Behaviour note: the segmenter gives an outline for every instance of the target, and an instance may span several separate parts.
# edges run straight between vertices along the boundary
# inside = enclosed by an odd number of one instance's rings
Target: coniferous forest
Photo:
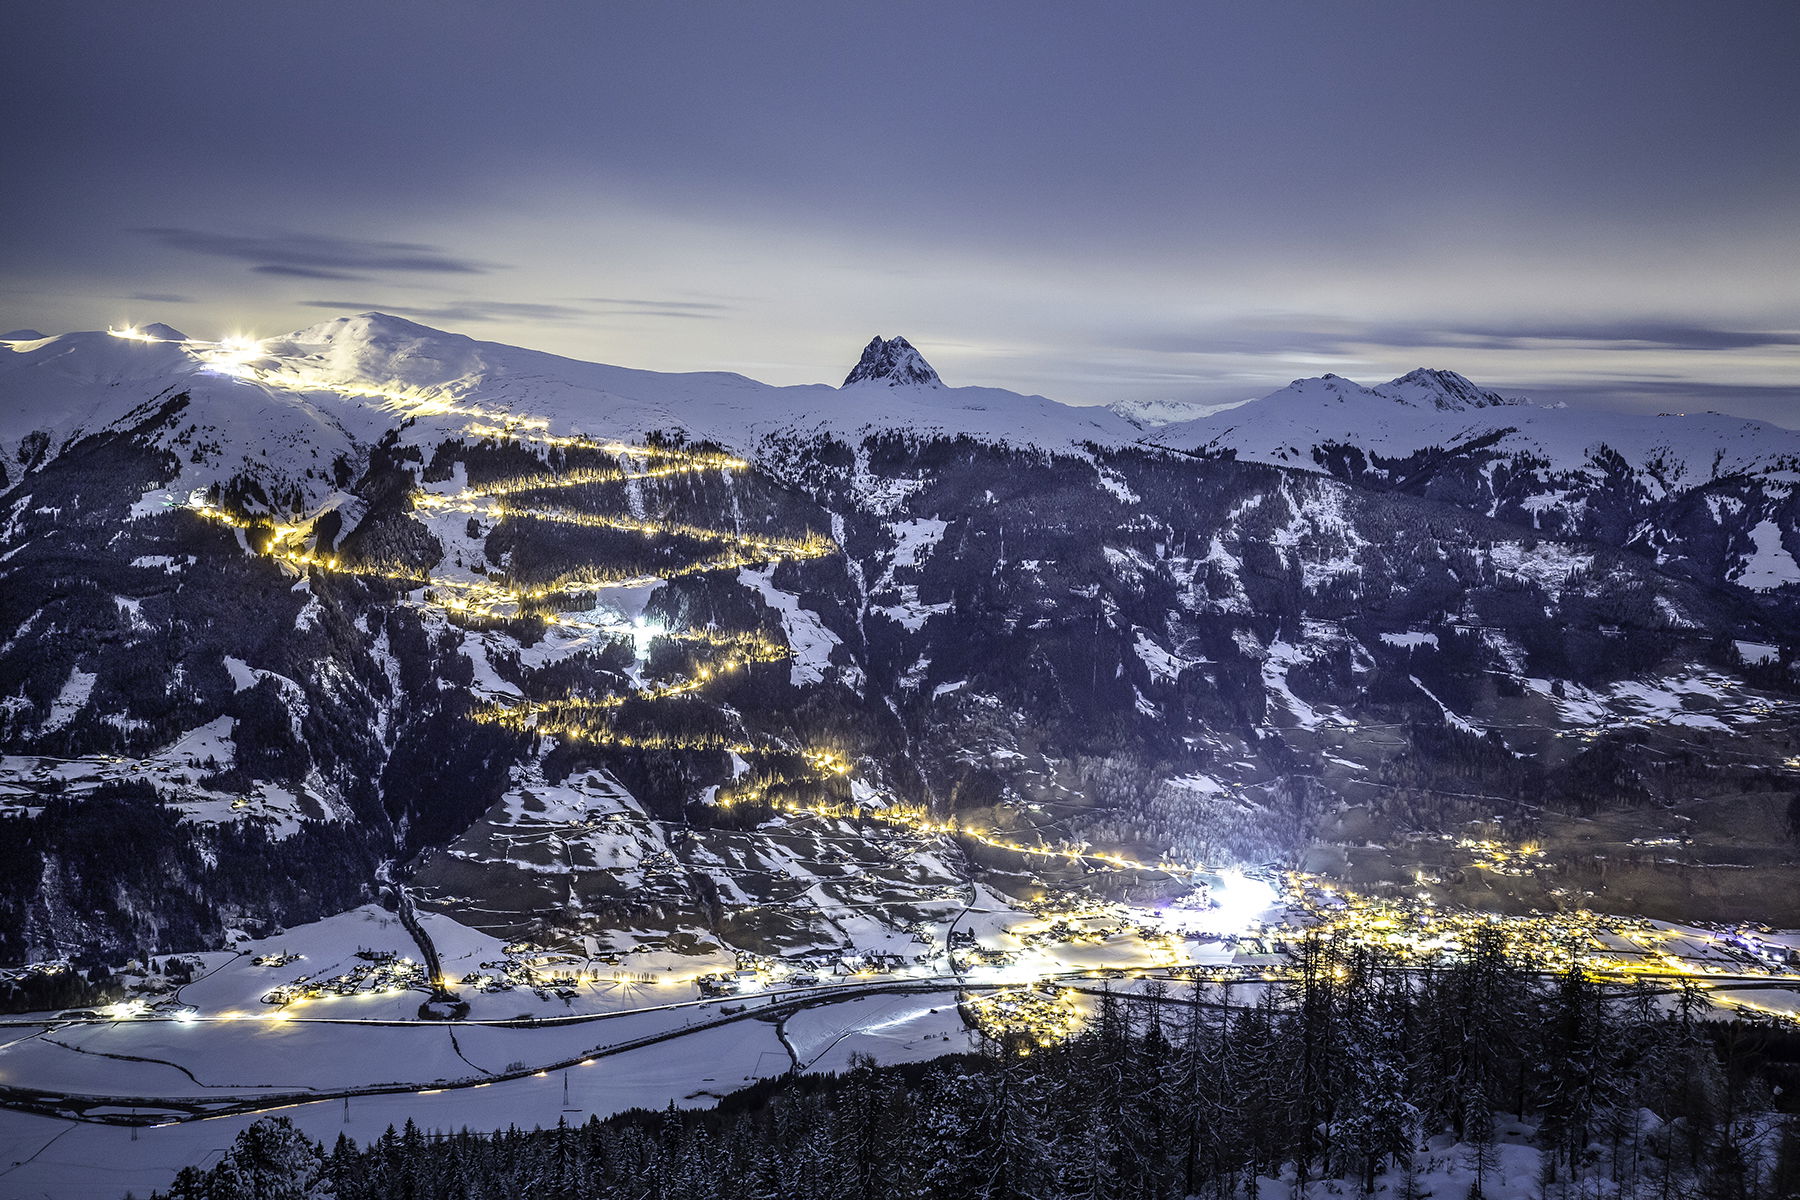
[[[1800,1194],[1800,1038],[1763,1026],[1706,1019],[1698,992],[1604,985],[1578,970],[1549,976],[1507,961],[1495,936],[1456,962],[1423,971],[1315,941],[1302,949],[1303,975],[1293,984],[1101,992],[1081,1033],[1046,1045],[1027,1030],[998,1031],[978,1054],[891,1068],[860,1061],[845,1075],[774,1080],[730,1097],[714,1111],[635,1112],[578,1127],[441,1134],[406,1125],[361,1148],[344,1138],[328,1151],[279,1117],[257,1122],[211,1170],[184,1169],[167,1200],[310,1197],[346,1200],[630,1197],[634,1200],[962,1200],[1140,1200],[1315,1195],[1783,1200]]]

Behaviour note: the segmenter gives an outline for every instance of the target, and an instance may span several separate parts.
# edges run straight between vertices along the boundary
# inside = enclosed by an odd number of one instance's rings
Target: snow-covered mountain
[[[471,914],[505,937],[662,936],[764,952],[901,938],[908,909],[975,881],[998,890],[1156,888],[1157,875],[1018,850],[1085,843],[1157,860],[1291,861],[1325,847],[1435,835],[1465,822],[1691,803],[1780,805],[1798,645],[1781,575],[1787,525],[1759,533],[1785,472],[1773,441],[1703,472],[1695,446],[1746,423],[1691,423],[1656,495],[1737,524],[1650,506],[1624,418],[1589,413],[1595,449],[1573,450],[1575,417],[1506,401],[1445,373],[1418,372],[1375,390],[1328,378],[1145,436],[1120,414],[994,389],[945,387],[904,339],[876,339],[853,383],[780,388],[724,373],[667,374],[580,362],[363,313],[260,342],[201,343],[167,329],[15,340],[0,352],[0,804],[25,824],[31,863],[0,874],[0,958],[190,946],[347,907],[373,893],[376,862],[400,861],[424,903]],[[1548,488],[1579,494],[1587,522],[1564,537]],[[1713,875],[1703,902],[1725,912],[1748,883]],[[1622,849],[1611,881],[1622,905],[1633,892]]]
[[[460,436],[481,412],[508,414],[513,427],[629,442],[652,430],[715,443],[742,455],[780,454],[797,439],[828,436],[853,440],[873,433],[960,437],[1065,453],[1142,441],[1158,446],[1329,473],[1354,484],[1426,496],[1546,533],[1591,538],[1652,555],[1665,566],[1765,593],[1800,583],[1800,432],[1715,414],[1641,415],[1535,405],[1480,388],[1455,372],[1420,369],[1372,389],[1334,375],[1302,380],[1259,400],[1193,409],[1177,403],[1082,408],[993,388],[948,388],[905,338],[873,338],[843,386],[772,387],[729,372],[670,374],[596,364],[450,334],[379,313],[364,313],[257,342],[198,343],[167,327],[0,342],[0,484],[45,462],[78,437],[148,417],[152,401],[182,396],[181,418],[163,428],[161,446],[184,462],[169,494],[249,478],[280,507],[303,510],[326,503],[357,456],[402,418],[408,444]]]
[[[169,490],[180,491],[239,478],[255,478],[266,492],[304,504],[324,498],[338,463],[353,460],[393,419],[351,398],[325,389],[293,389],[256,383],[239,362],[251,349],[237,344],[196,342],[165,326],[152,326],[127,338],[104,332],[83,332],[26,341],[0,342],[0,486],[46,465],[81,438],[143,425],[154,431],[149,440],[183,464]]]
[[[916,349],[901,336],[887,341],[877,335],[865,348],[859,361],[846,378],[843,386],[848,387],[860,383],[878,383],[884,386],[941,386],[941,381],[936,372]]]
[[[1195,420],[1232,409],[1251,402],[1246,400],[1215,404],[1168,399],[1144,399],[1114,402],[1105,407],[1140,429],[1149,430],[1182,422]]]
[[[119,426],[156,397],[185,395],[183,433],[197,454],[180,485],[228,480],[245,469],[271,472],[322,501],[327,467],[350,443],[365,444],[402,418],[411,419],[414,438],[459,434],[475,410],[504,413],[556,434],[632,440],[656,429],[750,453],[762,442],[799,433],[850,435],[889,429],[1057,448],[1128,442],[1137,430],[1111,413],[991,388],[945,388],[925,359],[902,338],[873,341],[845,386],[774,387],[729,372],[661,373],[590,363],[447,333],[384,314],[365,312],[256,342],[200,343],[163,326],[118,333],[79,333],[0,345],[0,472],[46,461],[77,436]]]
[[[1233,451],[1238,457],[1319,471],[1330,447],[1357,447],[1367,455],[1398,459],[1432,449],[1452,454],[1475,446],[1502,456],[1525,456],[1552,471],[1582,470],[1608,449],[1652,473],[1667,487],[1691,486],[1729,475],[1762,470],[1791,470],[1800,459],[1800,433],[1762,422],[1710,413],[1645,415],[1561,406],[1542,407],[1487,391],[1454,372],[1421,369],[1371,389],[1334,374],[1301,380],[1256,401],[1157,429],[1151,439],[1182,450]]]
[[[1371,389],[1335,375],[1300,380],[1262,399],[1219,413],[1154,429],[1148,439],[1169,448],[1324,472],[1363,486],[1439,499],[1529,528],[1564,536],[1592,538],[1649,555],[1661,565],[1700,577],[1766,592],[1800,583],[1800,431],[1715,413],[1634,414],[1567,407],[1542,407],[1484,390],[1454,372],[1421,369]]]

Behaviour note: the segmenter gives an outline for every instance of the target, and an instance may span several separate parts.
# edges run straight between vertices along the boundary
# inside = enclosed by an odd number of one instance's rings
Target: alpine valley
[[[964,1051],[975,1031],[1059,1029],[1107,978],[1279,978],[1307,927],[1421,960],[1485,924],[1546,970],[1578,961],[1619,978],[1780,976],[1800,925],[1800,432],[1728,416],[1543,407],[1429,368],[1369,388],[1329,374],[1235,406],[1077,407],[998,389],[948,386],[904,338],[872,340],[842,386],[771,387],[732,373],[665,374],[575,361],[365,313],[264,340],[198,341],[166,326],[0,340],[0,956],[15,1023],[72,1022],[0,1049],[0,1098],[17,1113],[111,1134],[298,1105],[372,1134],[402,1112],[484,1127],[711,1099],[754,1077]],[[1794,1020],[1794,992],[1717,992],[1715,1001]],[[610,1055],[641,1070],[567,1071]],[[201,1143],[169,1140],[169,1172]]]

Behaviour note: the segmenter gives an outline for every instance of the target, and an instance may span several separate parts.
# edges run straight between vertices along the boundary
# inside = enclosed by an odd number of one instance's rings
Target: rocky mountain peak
[[[880,382],[890,386],[913,385],[943,386],[939,376],[918,351],[903,337],[886,339],[876,335],[865,348],[858,363],[845,379],[843,386],[865,382]]]

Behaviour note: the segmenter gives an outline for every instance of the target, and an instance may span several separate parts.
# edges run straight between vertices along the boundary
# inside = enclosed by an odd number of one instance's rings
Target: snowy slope
[[[1551,535],[1600,541],[1649,555],[1665,568],[1756,592],[1791,596],[1800,573],[1793,565],[1800,550],[1800,431],[1714,413],[1635,414],[1530,404],[1487,391],[1451,372],[1421,369],[1373,389],[1334,375],[1300,380],[1258,402],[1154,430],[1146,441],[1184,451],[1217,454],[1325,473],[1368,487],[1438,500]]]
[[[79,436],[123,428],[167,451],[174,473],[145,504],[213,484],[251,479],[272,508],[315,511],[365,465],[370,448],[391,429],[419,449],[491,433],[640,442],[650,432],[679,433],[770,464],[819,436],[857,443],[872,432],[954,437],[1068,453],[1136,444],[1218,454],[1337,475],[1367,487],[1406,490],[1557,536],[1591,538],[1652,553],[1659,563],[1760,591],[1786,591],[1785,558],[1800,552],[1800,432],[1717,414],[1651,416],[1534,405],[1487,391],[1454,372],[1421,369],[1373,388],[1333,375],[1298,381],[1272,395],[1168,423],[1176,406],[1079,407],[995,388],[948,387],[904,338],[873,340],[845,386],[774,387],[730,372],[664,373],[587,362],[447,333],[384,314],[365,312],[260,341],[196,342],[167,327],[0,342],[0,486],[36,470]]]
[[[298,486],[310,504],[323,500],[330,465],[339,454],[352,456],[407,417],[415,421],[408,440],[425,444],[465,432],[471,421],[509,417],[517,429],[637,441],[650,431],[681,432],[751,455],[766,439],[827,434],[857,439],[866,432],[895,430],[1064,449],[1131,442],[1140,431],[1114,413],[991,388],[946,388],[912,348],[909,378],[876,377],[838,388],[822,385],[775,387],[730,372],[664,373],[591,363],[446,333],[384,314],[368,313],[323,323],[256,343],[199,343],[163,327],[126,337],[97,331],[0,345],[0,453],[35,467],[80,436],[126,425],[151,400],[185,393],[189,400],[179,425],[184,461],[199,446],[201,460],[184,466],[180,489],[251,473],[278,487]],[[43,453],[20,455],[21,445],[37,430]]]
[[[552,433],[635,439],[652,430],[680,430],[748,454],[765,438],[790,433],[856,434],[885,429],[969,435],[987,440],[1062,448],[1093,441],[1114,444],[1131,440],[1138,431],[1115,414],[997,389],[900,384],[879,377],[837,388],[821,385],[774,387],[730,372],[662,373],[586,362],[440,332],[396,318],[372,313],[323,323],[265,343],[269,358],[255,364],[259,380],[301,391],[309,387],[389,391],[405,397],[388,405],[393,411],[429,410],[433,402],[476,404],[548,421]]]
[[[110,424],[154,394],[190,379],[200,365],[176,344],[128,340],[93,332],[17,341],[0,341],[0,450],[16,461],[21,441],[37,430],[47,435],[51,448],[58,448],[72,438]]]
[[[1215,404],[1169,399],[1119,401],[1106,406],[1108,410],[1120,416],[1138,428],[1147,430],[1196,420],[1251,403],[1252,399]]]
[[[1280,391],[1236,408],[1159,428],[1149,440],[1180,450],[1234,451],[1239,458],[1321,471],[1313,448],[1335,444],[1356,446],[1369,453],[1399,458],[1430,447],[1451,448],[1499,434],[1494,450],[1502,455],[1525,454],[1545,461],[1551,471],[1581,470],[1605,447],[1617,452],[1634,468],[1648,470],[1667,487],[1693,486],[1721,476],[1743,472],[1796,469],[1800,464],[1800,432],[1751,420],[1714,414],[1642,415],[1565,407],[1545,408],[1485,392],[1453,372],[1420,370],[1371,389],[1334,374],[1296,381]]]
[[[0,342],[0,448],[8,467],[38,468],[83,436],[135,427],[173,405],[145,434],[150,443],[170,452],[182,467],[166,489],[173,494],[236,478],[254,478],[267,492],[298,492],[312,503],[328,492],[333,463],[340,455],[351,459],[391,421],[364,406],[329,392],[296,392],[265,386],[241,375],[234,351],[217,343],[196,342],[159,325],[130,338],[104,332],[81,332],[30,341]]]
[[[1261,399],[1225,406],[1192,406],[1175,402],[1083,408],[994,388],[943,387],[920,355],[898,338],[914,369],[903,378],[875,376],[837,388],[819,384],[780,388],[724,372],[662,373],[587,362],[447,333],[384,314],[365,312],[243,346],[182,340],[178,332],[157,327],[169,340],[134,340],[96,332],[0,343],[0,449],[14,462],[26,435],[43,430],[52,453],[70,439],[114,425],[156,396],[189,392],[191,424],[221,444],[215,473],[253,464],[304,474],[313,463],[282,461],[287,451],[265,444],[321,437],[335,451],[413,416],[423,437],[462,430],[472,409],[542,421],[552,433],[636,439],[651,430],[682,431],[748,454],[773,437],[826,433],[849,437],[880,430],[939,433],[1055,449],[1145,441],[1179,450],[1233,451],[1241,458],[1319,471],[1313,448],[1340,443],[1390,457],[1497,436],[1496,453],[1531,455],[1553,471],[1581,470],[1605,447],[1673,489],[1736,473],[1800,469],[1800,432],[1745,419],[1709,414],[1647,416],[1526,404],[1485,391],[1454,372],[1420,370],[1371,389],[1334,375],[1302,380]]]

